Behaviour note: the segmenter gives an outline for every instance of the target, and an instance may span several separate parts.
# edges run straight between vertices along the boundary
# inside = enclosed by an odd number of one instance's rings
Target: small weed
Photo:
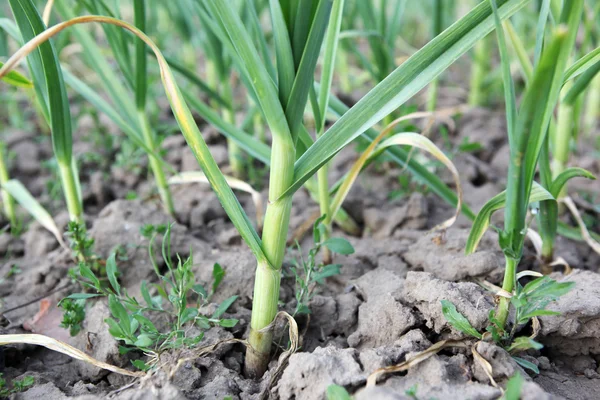
[[[539,374],[538,367],[526,360],[513,355],[532,349],[539,350],[544,346],[527,336],[515,337],[518,327],[528,324],[532,318],[543,316],[558,315],[559,313],[546,309],[549,303],[556,300],[571,290],[574,286],[573,282],[559,283],[546,276],[536,279],[523,286],[518,283],[515,292],[511,298],[510,303],[514,309],[515,321],[510,331],[505,331],[495,316],[494,310],[490,310],[489,317],[490,323],[486,329],[492,340],[511,354],[518,364]],[[478,332],[450,301],[442,300],[442,311],[447,321],[457,330],[481,340],[486,336]]]
[[[93,252],[94,243],[94,239],[89,237],[84,223],[72,221],[68,224],[66,236],[69,238],[71,247],[77,260],[84,263],[95,272],[101,272],[102,263],[99,257]]]
[[[413,399],[417,400],[417,384],[412,385],[409,389],[405,390],[405,395]]]
[[[62,308],[70,310],[68,316],[78,323],[85,300],[94,297],[107,297],[111,317],[105,320],[109,327],[109,334],[126,345],[121,347],[122,352],[137,350],[156,355],[168,349],[189,348],[195,347],[203,338],[204,331],[212,326],[232,327],[237,324],[238,320],[221,318],[238,297],[233,296],[225,300],[209,315],[201,314],[201,310],[208,305],[212,296],[225,276],[225,271],[218,263],[213,266],[213,282],[209,291],[196,282],[192,271],[193,259],[191,254],[185,261],[178,257],[176,264],[167,256],[170,252],[170,225],[147,225],[142,228],[143,235],[150,237],[149,252],[154,270],[160,283],[148,285],[144,280],[140,288],[143,302],[129,295],[119,282],[115,252],[106,261],[106,275],[110,285],[104,285],[92,270],[83,263],[79,265],[79,283],[93,293],[80,293],[72,294],[61,302]],[[157,263],[153,256],[153,246],[156,235],[162,232],[164,234],[162,248],[164,261],[169,271],[165,274],[161,273]],[[154,315],[163,315],[168,322],[166,327],[157,327],[150,318]],[[148,363],[137,360],[132,363],[141,370],[147,370],[153,366],[153,360]],[[151,295],[150,290],[151,286],[156,291],[156,295]]]
[[[85,299],[81,299],[75,300],[66,298],[62,300],[59,305],[63,310],[63,318],[60,325],[62,327],[68,329],[71,336],[76,336],[80,332],[82,328],[82,324],[85,318]]]
[[[302,314],[310,314],[310,309],[308,305],[313,295],[314,290],[317,284],[323,284],[325,278],[337,275],[340,273],[341,264],[325,264],[317,261],[317,256],[324,246],[328,248],[331,252],[346,255],[354,253],[354,249],[348,241],[342,238],[332,238],[322,241],[324,227],[322,223],[324,216],[316,221],[313,227],[313,233],[314,247],[309,251],[307,260],[302,256],[299,244],[296,245],[300,251],[300,260],[294,260],[291,270],[296,282],[296,298],[297,304],[293,314],[294,316]]]
[[[29,388],[35,383],[35,379],[31,376],[27,376],[19,380],[13,380],[12,383],[13,388],[9,390],[7,382],[4,378],[2,373],[0,373],[0,397],[4,398],[8,397],[12,394],[23,392]]]
[[[123,140],[120,144],[119,151],[116,155],[114,165],[123,169],[135,175],[139,175],[143,172],[141,167],[143,158],[145,157],[145,153],[143,149],[137,146],[131,140]]]

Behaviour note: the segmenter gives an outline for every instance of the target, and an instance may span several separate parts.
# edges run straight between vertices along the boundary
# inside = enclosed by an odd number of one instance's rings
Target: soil
[[[478,331],[485,330],[489,311],[494,307],[494,296],[474,282],[480,278],[499,285],[505,264],[494,233],[487,233],[475,255],[463,255],[470,223],[463,217],[445,233],[429,233],[430,228],[452,215],[453,210],[435,195],[418,191],[390,200],[390,193],[400,188],[397,168],[384,163],[373,166],[358,180],[345,205],[362,229],[361,237],[352,237],[336,228],[334,235],[346,237],[355,247],[355,254],[335,257],[343,272],[318,288],[310,303],[311,317],[299,319],[302,341],[300,350],[291,356],[279,376],[277,354],[262,382],[243,378],[244,345],[225,344],[206,356],[187,359],[176,371],[166,368],[139,380],[108,372],[43,348],[23,345],[3,347],[2,372],[7,381],[33,375],[36,384],[28,390],[12,396],[16,399],[150,399],[261,399],[266,395],[276,399],[324,399],[327,387],[334,383],[343,386],[358,399],[410,399],[406,391],[415,387],[418,399],[498,399],[502,394],[473,356],[472,346],[491,364],[493,378],[501,388],[515,372],[525,377],[522,399],[593,399],[600,393],[600,256],[581,243],[559,238],[556,253],[566,259],[574,270],[568,275],[555,271],[555,280],[576,282],[575,289],[550,306],[561,315],[541,318],[540,340],[546,347],[522,356],[540,368],[538,375],[523,370],[504,350],[488,342],[474,343],[449,325],[441,313],[440,299],[450,300]],[[97,252],[103,258],[118,246],[126,250],[119,264],[122,286],[138,297],[141,281],[156,281],[147,251],[148,241],[138,231],[143,224],[172,223],[172,255],[193,255],[195,279],[205,284],[212,280],[212,266],[216,261],[226,269],[226,277],[213,298],[215,304],[233,295],[240,296],[224,317],[240,319],[234,328],[215,327],[206,332],[202,345],[248,336],[255,262],[209,188],[195,183],[173,188],[177,215],[176,221],[163,212],[155,196],[142,158],[139,172],[86,160],[81,167],[87,224]],[[4,277],[15,264],[22,271],[0,282],[0,294],[4,311],[37,299],[29,305],[4,314],[1,334],[38,332],[63,340],[105,362],[131,369],[130,356],[120,356],[118,343],[109,335],[104,319],[110,314],[105,300],[90,301],[83,331],[74,338],[59,326],[61,315],[55,304],[73,289],[66,274],[74,262],[49,233],[34,221],[19,239],[7,233],[0,234],[0,254],[4,254],[0,275]],[[455,145],[467,138],[483,145],[476,153],[455,153],[453,158],[461,174],[467,201],[475,210],[503,188],[507,159],[503,113],[476,108],[461,115],[450,138]],[[5,141],[17,155],[10,172],[46,204],[53,204],[45,187],[53,178],[41,164],[52,156],[50,143],[20,131],[11,131]],[[448,348],[404,372],[383,377],[375,387],[365,388],[367,377],[378,368],[398,364],[441,340],[467,340],[467,348]],[[169,136],[163,143],[169,162],[178,170],[198,170],[196,162],[180,136]],[[302,189],[295,197],[290,233],[309,219],[319,208]],[[226,144],[210,127],[202,129],[220,165],[227,167]],[[332,180],[342,175],[358,155],[351,147],[333,159]],[[572,162],[600,175],[600,163],[583,144]],[[295,307],[294,280],[284,277],[281,291],[282,309],[291,311]],[[521,269],[540,269],[531,247],[527,248]],[[579,181],[571,189],[599,195],[599,186]],[[82,154],[95,147],[81,137],[76,138],[75,153]],[[68,218],[59,205],[53,209],[57,224],[64,229]],[[172,367],[186,354],[163,354],[165,365]],[[253,219],[254,206],[250,198],[241,194],[242,204]],[[309,234],[301,240],[302,249],[310,249],[311,239]],[[80,129],[95,129],[84,117],[79,122]],[[122,200],[131,191],[138,192],[138,199]],[[111,122],[101,116],[101,122],[111,132]],[[440,169],[441,176],[451,185],[453,179]],[[51,292],[42,302],[38,297]]]

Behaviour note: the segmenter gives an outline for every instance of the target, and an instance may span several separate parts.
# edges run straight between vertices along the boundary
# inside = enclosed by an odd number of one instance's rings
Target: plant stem
[[[517,260],[507,256],[505,256],[506,263],[504,279],[502,289],[511,294],[514,289],[516,278],[516,268],[518,264],[519,260]],[[499,302],[495,317],[500,323],[500,328],[504,328],[509,314],[510,299],[502,296]]]
[[[275,318],[279,296],[280,279],[281,269],[285,252],[292,202],[292,195],[278,199],[280,195],[286,191],[293,179],[295,156],[294,144],[290,136],[274,135],[273,139],[271,159],[271,169],[269,191],[269,203],[266,210],[262,240],[263,250],[268,260],[258,260],[255,283],[251,322],[251,331],[246,356],[245,372],[248,376],[257,378],[262,376],[267,369],[270,353],[272,338],[272,332],[262,332]]]
[[[6,190],[2,189],[2,198],[4,206],[4,212],[10,223],[11,231],[17,229],[18,223],[15,208],[15,200]],[[5,160],[6,152],[6,145],[0,141],[0,185],[4,185],[9,179],[8,168]]]
[[[255,277],[254,296],[252,307],[252,312],[251,327],[249,339],[250,346],[247,347],[245,368],[247,374],[252,377],[259,377],[263,375],[270,360],[270,354],[272,339],[272,330],[268,329],[263,332],[260,331],[270,325],[274,318],[277,312],[278,306],[280,282],[280,270],[271,268],[267,262],[259,262],[257,268]]]
[[[158,149],[156,136],[152,130],[146,112],[147,89],[148,85],[147,62],[146,45],[141,39],[136,39],[135,44],[136,55],[135,64],[135,75],[136,79],[135,90],[136,102],[139,124],[141,128],[144,142],[151,151],[156,154]],[[175,212],[174,206],[170,190],[160,161],[154,156],[149,154],[149,164],[154,176],[155,181],[164,209],[169,215],[174,216]],[[146,31],[146,13],[145,0],[134,0],[135,20],[135,25],[142,31]]]
[[[58,163],[61,180],[69,214],[71,221],[75,221],[79,223],[83,223],[83,214],[79,183],[78,179],[77,170],[75,164],[75,160],[73,157],[71,165],[58,161]]]
[[[472,66],[469,97],[468,101],[470,105],[474,107],[481,106],[484,101],[483,84],[488,68],[489,51],[488,46],[488,41],[487,37],[484,37],[475,44],[474,49],[474,61]]]
[[[149,165],[153,175],[164,209],[169,215],[174,216],[175,212],[174,204],[172,198],[165,174],[160,161],[155,156],[149,155],[148,156]],[[152,131],[147,117],[144,111],[141,109],[138,113],[144,141],[148,147],[153,153],[157,152],[155,136]]]
[[[331,202],[329,190],[328,173],[328,164],[324,164],[318,171],[317,176],[318,184],[319,202],[321,215],[326,215],[324,226],[325,226],[325,231],[322,235],[322,241],[329,239],[333,217],[330,215],[331,211],[330,208]],[[330,264],[332,260],[331,252],[327,247],[323,247],[323,262],[326,264]]]

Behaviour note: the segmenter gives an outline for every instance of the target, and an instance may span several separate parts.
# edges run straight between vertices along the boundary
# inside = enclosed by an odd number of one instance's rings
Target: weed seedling
[[[203,313],[226,273],[218,263],[213,266],[213,282],[209,291],[196,282],[192,271],[193,257],[182,260],[179,256],[174,264],[170,257],[170,226],[156,225],[145,225],[141,230],[150,237],[149,252],[154,270],[159,282],[151,285],[144,281],[140,288],[143,302],[132,296],[119,284],[116,257],[114,252],[106,261],[106,274],[109,285],[103,284],[97,276],[81,262],[79,266],[79,282],[89,293],[75,293],[62,300],[60,304],[65,311],[63,325],[70,328],[72,334],[79,333],[84,316],[85,300],[98,297],[107,297],[111,316],[105,320],[109,327],[110,334],[116,339],[124,343],[120,351],[127,352],[136,349],[153,355],[153,359],[147,364],[140,360],[134,362],[135,366],[143,370],[150,368],[157,359],[161,352],[172,349],[189,348],[195,347],[203,338],[203,332],[213,326],[234,327],[238,320],[222,318],[224,314],[238,297],[233,296],[225,300],[209,315]],[[153,243],[160,231],[164,233],[162,249],[163,257],[168,273],[162,274],[154,256]],[[166,326],[157,327],[154,322],[157,316],[167,320]],[[151,287],[157,294],[151,295]]]
[[[309,304],[315,289],[318,284],[324,284],[324,279],[340,274],[341,264],[325,264],[317,260],[317,257],[323,248],[327,248],[333,253],[348,255],[354,253],[354,249],[348,241],[342,238],[330,238],[325,240],[324,233],[326,229],[322,223],[325,217],[323,216],[314,223],[313,232],[314,247],[309,250],[308,255],[306,259],[300,254],[300,260],[294,260],[291,271],[295,279],[296,285],[295,295],[296,299],[296,307],[292,315],[310,314]],[[299,244],[296,244],[300,253],[302,252]]]
[[[558,315],[559,313],[547,309],[548,305],[571,290],[574,286],[573,282],[559,283],[546,276],[536,279],[523,286],[518,283],[514,294],[510,299],[510,304],[514,310],[515,322],[509,332],[505,330],[504,323],[497,318],[494,310],[490,310],[488,326],[485,333],[478,332],[470,323],[456,308],[450,301],[442,300],[442,311],[447,321],[456,329],[480,340],[490,339],[510,353],[515,361],[525,368],[529,369],[539,374],[536,366],[530,362],[515,355],[530,349],[540,350],[544,345],[527,336],[515,337],[518,329],[530,323],[532,319],[542,316]]]
[[[9,390],[7,382],[4,378],[2,373],[0,373],[0,397],[4,398],[8,398],[10,395],[22,392],[30,388],[35,383],[35,379],[31,376],[27,376],[22,379],[18,380],[13,380],[12,383],[13,388]]]

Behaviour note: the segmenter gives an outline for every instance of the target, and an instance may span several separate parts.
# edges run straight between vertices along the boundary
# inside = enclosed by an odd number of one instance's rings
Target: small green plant
[[[544,275],[522,286],[517,282],[515,293],[510,299],[510,303],[514,309],[515,321],[510,331],[505,330],[503,322],[497,319],[494,310],[490,310],[489,319],[489,324],[486,329],[487,333],[483,334],[477,331],[470,323],[456,308],[452,303],[446,300],[442,300],[442,312],[447,321],[456,329],[480,340],[490,337],[495,343],[507,350],[520,365],[539,374],[537,367],[529,361],[514,355],[532,349],[538,350],[542,348],[542,344],[527,336],[515,337],[518,328],[527,325],[534,318],[542,316],[558,315],[558,312],[547,310],[548,305],[571,290],[574,286],[574,282],[558,282]]]
[[[12,383],[13,388],[9,390],[7,382],[4,378],[2,373],[0,373],[0,397],[4,398],[14,394],[22,392],[30,388],[35,383],[35,379],[31,376],[27,376],[19,380],[13,380]]]
[[[94,239],[89,237],[85,224],[75,221],[71,221],[68,223],[66,235],[70,241],[70,245],[73,251],[74,257],[81,263],[85,263],[89,268],[98,273],[100,273],[102,268],[102,261],[94,252]]]
[[[84,314],[85,300],[97,297],[107,297],[111,316],[105,320],[113,337],[126,344],[120,348],[124,352],[135,349],[155,355],[170,349],[191,348],[197,345],[203,338],[203,331],[213,326],[232,327],[237,324],[238,320],[222,318],[224,314],[238,297],[233,296],[225,300],[211,313],[207,315],[202,313],[225,276],[225,271],[218,263],[213,266],[213,284],[208,292],[202,285],[196,283],[192,270],[193,260],[191,254],[185,261],[178,257],[175,264],[170,257],[170,226],[156,225],[147,225],[142,228],[143,232],[150,236],[149,252],[155,273],[159,279],[159,283],[150,285],[144,281],[140,288],[143,301],[138,300],[120,286],[115,252],[106,261],[106,274],[109,285],[103,284],[93,271],[83,263],[79,264],[79,282],[89,293],[75,293],[60,302],[66,312],[62,323],[75,334],[80,330]],[[159,232],[164,232],[162,251],[167,273],[163,274],[154,258],[153,242]],[[166,326],[157,327],[151,320],[158,315],[167,320]],[[152,366],[153,358],[149,365],[140,360],[135,361],[134,365],[143,370]],[[151,295],[151,287],[157,294]],[[198,329],[191,329],[195,325]]]
[[[405,395],[415,400],[417,400],[417,393],[418,385],[416,384],[415,384],[409,388],[410,389],[405,390]]]
[[[296,285],[295,298],[296,296],[296,307],[292,315],[310,314],[309,304],[317,284],[323,284],[325,278],[337,275],[340,273],[341,264],[326,264],[317,260],[317,257],[323,248],[328,248],[331,252],[344,255],[348,255],[354,253],[354,248],[348,241],[342,238],[333,238],[325,239],[324,233],[326,229],[322,223],[325,217],[321,216],[315,223],[313,229],[313,233],[314,247],[309,250],[307,259],[302,256],[300,245],[296,244],[300,253],[300,260],[294,260],[291,271],[295,279]]]
[[[67,298],[62,300],[58,305],[63,309],[63,318],[60,325],[62,327],[68,329],[71,336],[76,336],[81,330],[86,315],[85,308],[86,303],[85,299],[78,299],[76,300]]]

